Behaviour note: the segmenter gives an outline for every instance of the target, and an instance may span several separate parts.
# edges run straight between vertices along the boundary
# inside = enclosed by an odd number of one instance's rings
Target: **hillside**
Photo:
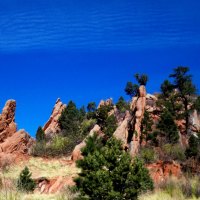
[[[16,101],[12,100],[7,101],[0,117],[0,144],[1,192],[0,199],[73,199],[78,196],[87,199],[129,199],[151,200],[162,199],[200,199],[200,180],[198,176],[200,172],[200,102],[197,90],[192,81],[192,77],[189,73],[189,67],[177,67],[169,77],[169,80],[165,80],[161,86],[161,92],[157,94],[149,94],[146,88],[148,81],[148,75],[135,75],[136,83],[128,82],[125,89],[126,94],[131,98],[127,101],[121,96],[116,103],[111,99],[101,101],[98,106],[93,102],[88,103],[87,107],[77,108],[75,103],[71,101],[65,104],[58,98],[48,120],[43,127],[39,127],[34,140],[25,130],[17,130],[15,118]],[[19,175],[26,165],[30,171],[35,187],[31,193],[17,190],[16,186]],[[121,182],[115,188],[113,180]],[[68,189],[73,186],[77,186],[76,190]],[[105,189],[99,192],[105,183]],[[151,179],[154,187],[150,187]],[[138,165],[139,170],[134,169]],[[103,175],[108,178],[103,179]]]

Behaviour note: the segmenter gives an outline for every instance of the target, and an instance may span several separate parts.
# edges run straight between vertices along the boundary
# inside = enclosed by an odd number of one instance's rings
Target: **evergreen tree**
[[[173,92],[174,88],[174,86],[170,81],[166,80],[161,84],[161,90],[162,94],[165,98],[169,98],[170,97],[172,92]]]
[[[193,83],[192,82],[192,77],[193,76],[189,75],[188,76],[189,68],[187,67],[180,66],[174,69],[174,73],[169,76],[174,79],[174,87],[178,90],[178,94],[180,98],[179,100],[182,102],[184,109],[183,115],[186,122],[186,133],[187,133],[189,126],[189,113],[190,111],[189,106],[192,102],[191,96],[195,94],[196,93],[196,89]]]
[[[196,109],[198,113],[199,111],[200,113],[200,96],[198,96],[194,103],[193,108],[194,109]]]
[[[87,108],[88,112],[95,112],[97,107],[95,102],[92,102],[88,103],[88,104]]]
[[[80,133],[80,129],[81,117],[80,112],[77,108],[74,102],[70,101],[67,106],[63,111],[59,119],[59,124],[62,130],[64,130],[63,136],[73,137],[77,137]]]
[[[129,104],[125,101],[123,97],[121,96],[116,104],[117,109],[121,112],[126,112],[124,111],[129,110]]]
[[[143,138],[147,139],[149,134],[153,133],[152,132],[153,121],[148,111],[145,110],[143,120],[142,118],[141,129],[141,134],[142,132],[141,138],[142,136],[141,140],[141,142]]]
[[[188,142],[189,144],[188,148],[186,149],[185,154],[187,158],[194,157],[196,157],[199,153],[199,140],[198,136],[191,135]]]
[[[164,112],[162,113],[158,124],[157,127],[166,138],[169,143],[177,143],[179,139],[179,136],[177,127],[171,114],[168,110],[164,110]]]
[[[132,82],[127,82],[127,84],[125,88],[125,90],[126,94],[130,96],[132,99],[133,96],[137,96],[138,95],[138,91],[139,87],[137,84],[133,84]]]
[[[45,133],[42,127],[40,126],[39,126],[36,133],[36,138],[37,142],[44,141],[45,139]]]
[[[115,131],[117,127],[117,121],[115,116],[113,115],[109,115],[111,116],[108,116],[105,122],[105,126],[103,130],[103,132],[107,135],[105,136],[111,137]]]
[[[133,163],[129,154],[123,151],[122,147],[121,142],[113,138],[111,138],[107,141],[105,145],[100,145],[98,140],[89,138],[86,142],[86,146],[83,150],[84,154],[84,159],[77,161],[77,166],[82,169],[79,177],[75,179],[77,189],[80,193],[80,199],[103,200],[114,200],[112,199],[121,200],[137,200],[139,194],[142,192],[153,189],[153,183],[149,175],[148,170],[144,167],[142,162],[136,157]],[[90,149],[88,152],[88,147]],[[95,143],[92,145],[91,143]],[[98,146],[98,148],[95,147]]]
[[[137,73],[134,75],[136,80],[139,84],[140,85],[144,85],[145,87],[148,81],[148,76],[144,74],[141,74],[141,75]]]
[[[113,106],[111,105],[103,105],[105,106],[101,106],[96,112],[96,116],[97,124],[100,125],[101,128],[103,129],[105,127],[106,119],[108,118],[108,114],[113,108]]]
[[[126,94],[130,96],[130,97],[137,96],[138,96],[139,92],[139,85],[143,85],[146,86],[148,80],[148,76],[144,74],[135,74],[134,76],[136,80],[138,83],[139,84],[134,84],[131,82],[127,82],[127,84],[125,88],[125,90]]]
[[[25,167],[20,174],[20,176],[17,183],[17,188],[22,191],[29,192],[35,191],[34,190],[36,186],[36,183],[34,181],[31,177],[32,174],[30,172],[28,168],[29,167]]]

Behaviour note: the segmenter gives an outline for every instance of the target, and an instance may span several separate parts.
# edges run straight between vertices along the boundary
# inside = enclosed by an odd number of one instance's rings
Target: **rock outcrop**
[[[29,150],[34,142],[34,141],[28,133],[24,130],[20,130],[16,132],[11,136],[6,138],[6,140],[2,143],[0,143],[0,153],[4,152],[5,153],[11,153],[26,154],[30,151]]]
[[[132,140],[130,143],[130,152],[131,156],[135,156],[138,152],[140,143],[141,129],[141,123],[144,116],[145,109],[146,105],[146,90],[145,86],[141,85],[139,88],[139,97],[134,97],[131,106],[132,111],[133,109],[134,117],[132,121],[133,131],[134,131],[133,134]]]
[[[101,106],[108,106],[113,104],[113,99],[111,98],[107,99],[106,101],[102,100],[100,102],[97,108],[99,109]]]
[[[159,184],[165,181],[171,176],[177,177],[178,178],[182,175],[181,168],[180,164],[177,163],[173,161],[163,162],[165,161],[158,161],[158,162],[151,164],[150,163],[147,167],[149,170],[151,176],[155,184]]]
[[[132,117],[129,112],[130,111],[127,111],[125,116],[122,122],[118,127],[114,133],[113,135],[116,139],[121,140],[123,145],[124,149],[128,148],[128,143],[129,127],[129,122],[131,121]]]
[[[133,114],[132,116],[127,110],[127,112],[124,119],[113,134],[116,138],[121,140],[125,149],[126,149],[130,152],[131,156],[135,156],[137,153],[139,149],[141,132],[141,123],[144,116],[144,114],[146,106],[146,91],[145,86],[141,85],[139,89],[139,96],[133,98],[130,106]]]
[[[15,121],[15,119],[16,101],[12,100],[8,100],[6,103],[1,115],[0,116],[0,160],[2,161],[5,157],[10,158],[12,157],[13,159],[17,157],[16,155],[19,155],[17,156],[28,154],[30,148],[34,142],[34,141],[30,136],[30,135],[23,130],[21,130],[17,131],[17,127]]]
[[[100,129],[100,126],[99,125],[95,125],[94,127],[90,132],[88,136],[79,144],[75,147],[72,153],[71,160],[75,161],[80,159],[82,158],[81,151],[81,150],[84,146],[85,148],[86,142],[87,137],[92,136],[95,134],[93,133],[99,133]]]
[[[43,129],[45,133],[45,134],[50,135],[54,135],[60,132],[60,130],[58,122],[59,118],[61,115],[62,111],[66,108],[66,104],[63,104],[59,98],[58,98],[56,102],[51,115],[49,119],[45,125],[44,125]]]
[[[37,185],[37,189],[36,190],[43,194],[52,194],[60,192],[65,186],[74,186],[75,184],[73,180],[74,177],[73,176],[65,177],[60,176],[60,177],[53,178],[51,179],[43,178],[39,178],[36,180],[35,180]]]
[[[13,135],[17,130],[17,126],[15,122],[15,118],[16,102],[15,100],[8,100],[5,105],[3,109],[2,114],[0,114],[0,142],[4,142],[6,138]]]

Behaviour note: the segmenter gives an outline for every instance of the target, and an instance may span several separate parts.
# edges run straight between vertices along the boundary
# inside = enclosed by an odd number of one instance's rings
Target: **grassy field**
[[[34,158],[30,158],[15,165],[8,166],[4,170],[0,172],[0,200],[72,200],[74,195],[66,188],[62,189],[64,190],[57,194],[41,194],[37,192],[33,194],[27,194],[20,192],[16,190],[16,181],[20,173],[26,165],[32,173],[33,178],[45,177],[50,179],[55,177],[64,176],[62,177],[76,175],[79,171],[74,164],[69,164],[68,158],[58,159],[50,159]],[[172,178],[153,192],[142,195],[139,198],[139,200],[194,200],[200,199],[195,196],[200,196],[200,177],[194,177],[189,179],[185,179],[177,180],[179,179]]]
[[[37,193],[31,194],[25,194],[16,190],[16,185],[17,177],[18,179],[20,173],[24,168],[26,165],[29,169],[31,173],[32,171],[32,178],[36,179],[40,177],[45,177],[50,179],[53,178],[61,176],[65,177],[72,176],[76,175],[79,171],[78,170],[75,166],[74,164],[69,164],[69,162],[67,158],[54,159],[48,159],[39,158],[35,157],[21,162],[16,165],[7,166],[4,170],[0,172],[0,200],[70,200],[74,197],[73,196],[67,189],[64,189],[63,192],[58,193],[60,194],[42,194],[35,192]]]
[[[25,166],[27,166],[32,173],[32,177],[35,178],[43,177],[50,178],[61,176],[67,176],[75,174],[77,174],[78,171],[76,167],[67,163],[67,159],[52,159],[48,160],[41,158],[36,158],[38,157],[34,158],[30,158],[28,161],[24,161],[15,165],[8,167],[8,169],[3,171],[3,175],[1,171],[1,173],[5,178],[16,179],[16,177],[18,177],[20,173]]]

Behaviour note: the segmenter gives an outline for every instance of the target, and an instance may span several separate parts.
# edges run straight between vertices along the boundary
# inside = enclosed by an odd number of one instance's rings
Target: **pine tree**
[[[105,128],[104,126],[103,131],[106,135],[106,136],[111,137],[115,131],[117,127],[117,121],[115,116],[113,115],[109,115],[111,116],[108,116],[105,122]]]
[[[133,82],[127,82],[127,84],[125,88],[125,90],[126,94],[130,96],[131,98],[138,95],[139,91],[139,86],[136,84],[131,83]]]
[[[25,167],[20,174],[20,176],[17,183],[17,187],[20,191],[31,192],[35,189],[36,185],[36,184],[32,178],[31,177],[32,174],[30,172],[28,168],[29,167]]]
[[[80,130],[81,116],[80,112],[77,108],[75,103],[72,101],[70,101],[67,106],[63,111],[59,119],[59,124],[64,133],[62,134],[65,136],[71,137],[75,137],[80,134]]]
[[[122,200],[137,200],[139,194],[148,190],[153,190],[153,183],[149,175],[148,170],[144,167],[142,162],[137,158],[132,162],[129,154],[123,151],[122,147],[121,142],[111,137],[104,146],[101,140],[94,139],[89,138],[86,142],[86,146],[83,150],[84,159],[77,161],[77,166],[81,168],[81,172],[78,178],[75,179],[77,189],[80,193],[80,199],[99,200],[111,200],[115,199]]]
[[[141,74],[141,75],[137,73],[134,75],[134,76],[136,80],[139,84],[140,85],[144,85],[145,87],[148,81],[148,76],[145,74]]]
[[[179,100],[182,102],[184,110],[183,115],[186,122],[186,133],[187,133],[189,126],[189,114],[190,110],[189,105],[192,104],[193,104],[191,97],[193,95],[196,93],[196,88],[192,82],[192,77],[193,76],[189,75],[188,76],[189,68],[187,67],[180,66],[174,69],[174,73],[169,76],[174,79],[174,84],[173,82],[174,88],[176,88],[178,90]]]
[[[129,110],[129,106],[127,102],[126,102],[122,96],[121,96],[116,104],[116,106],[119,111],[124,113],[126,110]]]
[[[92,102],[88,103],[88,104],[87,108],[88,112],[92,112],[96,111],[96,107],[97,107],[95,102]]]
[[[164,112],[162,113],[158,124],[157,127],[166,138],[169,143],[177,143],[179,139],[179,136],[177,127],[171,114],[168,110],[164,110]]]
[[[141,74],[141,75],[137,73],[137,74],[134,75],[135,78],[138,83],[139,84],[134,84],[131,82],[127,82],[125,89],[126,94],[130,96],[131,97],[138,96],[139,92],[139,86],[143,85],[146,86],[148,80],[148,76],[144,74]]]
[[[153,133],[152,132],[153,121],[148,111],[145,110],[143,120],[142,118],[141,129],[142,134],[141,137],[141,142],[143,138],[147,139],[149,134]]]
[[[36,133],[36,138],[37,142],[40,142],[45,140],[45,133],[42,127],[40,126],[39,126]]]
[[[198,136],[191,135],[188,142],[189,144],[188,148],[186,149],[185,154],[187,158],[194,157],[196,157],[198,155],[199,151],[199,140]]]

